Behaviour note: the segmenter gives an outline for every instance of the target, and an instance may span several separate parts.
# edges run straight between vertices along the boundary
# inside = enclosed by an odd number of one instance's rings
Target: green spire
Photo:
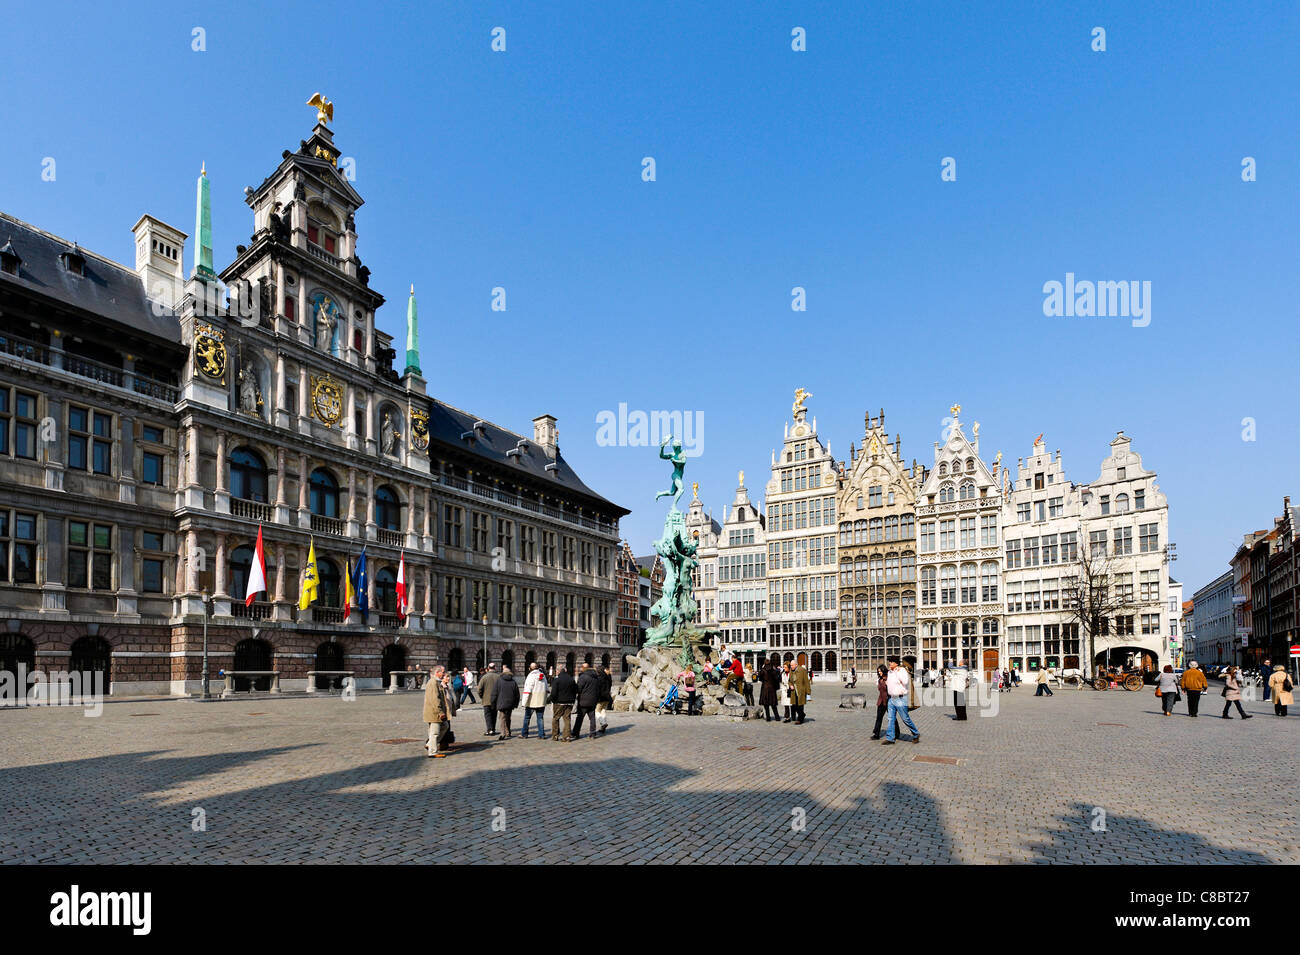
[[[213,269],[213,256],[211,226],[210,187],[206,174],[206,168],[204,163],[197,184],[197,195],[195,235],[196,239],[194,276],[204,280],[215,281],[217,277]]]
[[[408,300],[407,319],[407,330],[406,363],[405,373],[422,374],[419,361],[418,328],[417,307],[413,284],[412,283]]]

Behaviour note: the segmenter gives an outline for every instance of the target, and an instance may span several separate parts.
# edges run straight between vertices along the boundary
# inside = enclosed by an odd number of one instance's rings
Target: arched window
[[[270,643],[262,639],[248,638],[238,642],[234,648],[233,671],[269,671],[273,669],[273,649]],[[263,676],[251,679],[244,677],[236,677],[234,687],[236,691],[253,689],[265,691],[270,689],[272,677]]]
[[[339,513],[338,502],[338,482],[329,471],[323,468],[318,468],[310,474],[310,510],[312,514],[329,518],[337,518]]]
[[[396,613],[396,574],[392,568],[386,567],[379,570],[374,577],[376,593],[380,611],[386,613]]]
[[[1118,493],[1115,498],[1115,509],[1117,513],[1126,513],[1129,509],[1129,497],[1127,493]]]
[[[607,653],[603,653],[602,656],[601,665],[604,667],[608,667],[610,660],[610,655]]]
[[[867,520],[857,520],[854,526],[854,544],[860,544],[867,543]]]
[[[911,512],[901,516],[900,533],[900,539],[905,540],[911,540],[915,537],[914,524],[914,516]]]
[[[960,491],[960,499],[965,500],[974,499],[976,496],[976,487],[974,481],[965,481],[961,484]]]
[[[837,670],[837,658],[834,651],[828,651],[825,658],[826,664],[826,670],[829,672]]]
[[[940,569],[940,603],[944,605],[951,605],[957,602],[956,584],[957,580],[957,568],[952,565],[946,565]]]
[[[524,667],[526,668],[536,661],[536,655],[535,651],[530,650],[525,653]]]
[[[447,668],[455,673],[460,672],[464,667],[464,651],[459,647],[454,647],[449,651]]]
[[[344,651],[342,645],[335,641],[327,641],[318,645],[315,655],[314,669],[318,671],[336,671],[344,669]],[[318,675],[314,679],[316,689],[321,690],[340,688],[343,677]]]
[[[548,676],[554,669],[557,662],[557,654],[553,651],[547,652],[546,661],[546,665]]]
[[[899,535],[899,520],[898,516],[887,516],[884,521],[884,535],[886,541],[890,541],[897,540]]]
[[[339,568],[332,560],[317,558],[317,569],[319,580],[318,604],[323,607],[332,608],[341,607],[340,573]]]
[[[395,531],[400,529],[401,504],[395,491],[387,485],[376,488],[374,496],[374,519],[377,526],[382,529]]]
[[[234,498],[266,503],[268,497],[268,482],[266,465],[258,453],[247,447],[241,447],[234,450],[230,456],[230,493]]]
[[[939,499],[940,503],[952,503],[955,499],[955,489],[953,484],[949,483],[944,483],[939,490]]]
[[[844,522],[840,524],[840,546],[848,546],[852,544],[852,524],[848,522]]]
[[[97,636],[84,636],[73,642],[70,648],[70,661],[69,670],[79,681],[78,691],[84,695],[99,693],[107,694],[110,690],[111,672],[111,647],[107,641]]]
[[[915,554],[906,551],[901,557],[901,581],[905,583],[914,582],[915,578],[916,559]]]
[[[576,663],[576,655],[572,652],[566,653],[565,664],[566,669],[571,673],[574,671]]]
[[[514,669],[514,655],[512,650],[507,649],[502,652],[502,666],[503,670],[506,668]]]
[[[966,472],[971,473],[975,471],[975,462],[973,458],[968,458],[966,462]]]
[[[31,674],[35,669],[34,644],[29,638],[21,634],[0,633],[0,670],[11,674],[16,686],[18,667],[22,665],[26,674]],[[22,686],[23,692],[26,693],[26,687]]]
[[[390,674],[394,671],[404,671],[406,667],[406,647],[396,644],[388,644],[383,648],[381,656],[381,672],[382,684],[386,689],[390,684]]]
[[[866,584],[869,582],[868,573],[868,562],[866,556],[859,556],[854,560],[855,577],[854,582],[857,584]]]
[[[849,586],[852,582],[852,562],[847,558],[843,558],[840,563],[840,582],[841,586]]]
[[[937,602],[937,572],[935,567],[931,566],[921,568],[921,600],[922,606],[935,606]]]
[[[946,476],[948,472],[948,468],[946,462],[941,462],[938,468],[938,472],[939,476]]]

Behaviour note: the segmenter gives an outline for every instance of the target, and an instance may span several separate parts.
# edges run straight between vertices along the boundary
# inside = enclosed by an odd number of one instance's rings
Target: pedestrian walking
[[[908,670],[902,665],[897,657],[889,657],[887,661],[888,669],[886,680],[886,688],[888,696],[885,738],[881,745],[894,745],[899,720],[912,731],[912,743],[919,743],[920,735],[908,713],[908,701],[911,679]]]
[[[781,672],[774,657],[765,661],[758,675],[761,686],[759,702],[764,709],[764,716],[766,722],[779,718],[778,710],[781,679]]]
[[[598,675],[600,679],[600,696],[596,705],[595,714],[595,721],[600,735],[604,736],[608,728],[608,712],[612,707],[613,703],[612,692],[612,674],[607,666],[602,665],[598,670]]]
[[[1287,707],[1293,704],[1293,684],[1283,664],[1273,666],[1273,672],[1269,679],[1268,688],[1272,690],[1275,716],[1287,717]]]
[[[1009,670],[1003,669],[1000,684],[1000,692],[1010,692],[1012,688],[1011,677]]]
[[[1161,699],[1163,715],[1167,717],[1172,715],[1173,707],[1180,699],[1178,677],[1174,674],[1172,665],[1165,665],[1158,677],[1155,695]]]
[[[1243,720],[1252,718],[1250,714],[1246,713],[1242,707],[1241,702],[1242,675],[1240,669],[1234,665],[1228,667],[1225,677],[1225,685],[1221,695],[1225,698],[1225,702],[1222,714],[1222,719],[1232,719],[1228,712],[1234,703],[1238,712]]]
[[[755,706],[753,693],[754,689],[755,675],[752,665],[746,663],[743,673],[743,678],[744,682],[743,687],[744,697],[746,706]]]
[[[1036,697],[1045,695],[1049,697],[1053,695],[1049,685],[1050,676],[1047,668],[1039,668],[1036,679],[1037,687],[1035,694]]]
[[[464,691],[464,682],[461,674],[458,671],[451,680],[451,688],[458,706],[462,699]]]
[[[493,688],[492,703],[497,715],[498,723],[499,739],[512,739],[511,724],[513,712],[519,705],[521,698],[519,685],[515,682],[511,668],[503,666],[502,671]]]
[[[462,677],[465,689],[464,694],[464,698],[468,698],[472,703],[480,703],[481,701],[476,691],[476,678],[473,670],[467,667],[463,668]]]
[[[877,686],[878,692],[876,704],[876,719],[871,740],[880,740],[883,721],[888,709],[888,700],[887,681],[888,669],[884,664],[877,666]]]
[[[856,688],[857,674],[856,667],[852,666],[850,668],[849,679],[847,684],[848,688]]]
[[[501,676],[495,671],[495,664],[489,664],[487,668],[479,682],[479,692],[484,707],[483,712],[486,730],[483,736],[493,736],[497,734],[497,716],[493,700],[493,696],[496,684]]]
[[[423,703],[423,719],[428,725],[428,737],[425,747],[427,755],[432,758],[445,758],[449,747],[451,728],[451,719],[455,712],[455,702],[449,689],[444,682],[445,670],[444,666],[435,666],[431,678],[426,685]]]
[[[537,739],[545,739],[544,726],[545,712],[548,684],[543,672],[536,663],[531,663],[522,692],[522,698],[525,711],[521,736],[528,739],[530,718],[536,721]]]
[[[1263,698],[1265,702],[1270,699],[1271,680],[1273,669],[1271,663],[1271,659],[1266,657],[1263,661],[1259,668],[1260,680],[1264,688]]]
[[[1202,693],[1208,688],[1208,682],[1197,661],[1189,661],[1187,669],[1183,675],[1181,682],[1182,690],[1187,694],[1188,715],[1194,718],[1198,716],[1199,701]]]
[[[791,721],[790,675],[791,664],[787,662],[782,665],[781,700],[784,716],[782,722],[787,723]]]
[[[806,666],[797,663],[791,673],[789,691],[793,722],[797,725],[802,725],[805,720],[805,705],[811,690],[811,682]]]
[[[583,662],[577,682],[577,714],[574,724],[573,735],[575,739],[580,738],[585,716],[589,726],[589,738],[594,740],[596,736],[595,708],[600,699],[601,680],[589,663]]]
[[[552,741],[572,741],[571,728],[571,716],[577,697],[577,684],[572,674],[565,668],[559,668],[553,682],[551,693],[552,711]],[[563,737],[559,732],[563,722]]]
[[[961,721],[967,721],[966,694],[968,683],[968,673],[964,666],[950,668],[947,672],[946,679],[948,688],[953,689],[954,695],[955,719]]]

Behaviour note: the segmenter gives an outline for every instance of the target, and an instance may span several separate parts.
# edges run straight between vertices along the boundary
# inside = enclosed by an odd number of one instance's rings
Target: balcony
[[[476,496],[530,512],[540,514],[566,522],[609,534],[615,534],[617,525],[613,522],[599,521],[564,511],[554,506],[541,504],[500,489],[468,481],[462,478],[448,475],[432,475],[435,482]]]
[[[346,531],[346,524],[343,520],[312,514],[310,519],[311,529],[314,533],[328,534],[342,537]]]
[[[309,254],[315,258],[337,269],[341,267],[339,258],[308,241],[306,248]]]
[[[380,543],[388,546],[399,547],[403,546],[403,535],[399,531],[380,528],[377,531],[377,538]]]
[[[49,347],[23,338],[6,334],[0,337],[0,353],[53,368],[59,368],[73,375],[114,387],[132,391],[143,396],[174,404],[179,396],[179,389],[171,384],[150,377],[139,372],[134,373],[73,354],[63,353],[61,363]]]
[[[236,618],[258,620],[270,620],[273,605],[267,601],[255,601],[250,606],[235,602],[231,607],[231,615]]]
[[[269,504],[236,498],[232,498],[230,502],[232,516],[256,521],[260,523],[272,523],[273,508]]]
[[[312,622],[323,624],[342,624],[344,621],[343,615],[344,611],[340,608],[321,607],[313,605],[311,608]]]

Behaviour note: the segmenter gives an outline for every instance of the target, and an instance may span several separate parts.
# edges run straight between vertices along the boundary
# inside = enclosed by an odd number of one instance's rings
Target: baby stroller
[[[678,685],[672,684],[664,699],[655,710],[655,715],[661,715],[666,712],[671,713],[675,715],[679,710],[680,702]]]

